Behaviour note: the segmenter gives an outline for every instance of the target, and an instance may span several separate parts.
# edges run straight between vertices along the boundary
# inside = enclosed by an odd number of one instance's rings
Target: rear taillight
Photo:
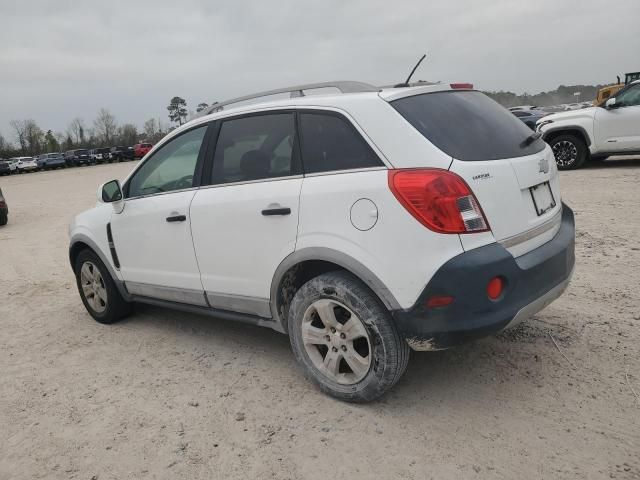
[[[450,171],[438,169],[407,169],[405,170],[389,170],[388,179],[390,189],[403,206],[422,224],[433,231],[441,233],[475,233],[489,230],[488,223],[472,191],[463,179]]]

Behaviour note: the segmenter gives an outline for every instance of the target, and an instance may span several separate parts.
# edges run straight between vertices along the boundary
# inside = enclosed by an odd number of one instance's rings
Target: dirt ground
[[[110,327],[93,322],[81,304],[67,257],[67,226],[71,216],[93,205],[98,183],[126,175],[134,165],[127,163],[0,177],[0,185],[10,205],[10,223],[0,230],[0,479],[255,478],[296,479],[359,478],[448,479],[475,478],[565,479],[640,478],[640,256],[640,159],[610,160],[561,177],[564,199],[575,210],[577,225],[577,264],[573,281],[565,295],[520,328],[449,351],[413,354],[405,377],[383,400],[367,405],[344,404],[321,394],[300,374],[285,336],[266,329],[148,307],[139,307],[133,317]]]

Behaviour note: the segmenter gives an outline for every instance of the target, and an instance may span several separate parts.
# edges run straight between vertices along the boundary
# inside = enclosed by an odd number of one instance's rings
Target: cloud
[[[419,56],[426,50],[428,57],[416,74],[416,79],[468,81],[483,89],[537,92],[554,88],[560,84],[590,84],[614,81],[616,74],[639,70],[640,37],[635,24],[640,16],[640,3],[636,0],[622,0],[609,12],[599,1],[559,0],[518,1],[510,0],[441,2],[360,0],[288,1],[265,2],[188,0],[174,3],[148,0],[103,2],[98,0],[48,2],[32,0],[28,2],[3,2],[0,8],[3,27],[0,31],[0,73],[3,104],[0,114],[0,132],[10,138],[9,119],[34,118],[42,128],[64,131],[69,121],[78,115],[90,123],[101,106],[110,109],[120,123],[133,122],[141,126],[147,117],[166,118],[166,104],[174,94],[186,98],[192,110],[201,101],[209,102],[285,85],[336,79],[352,79],[387,85],[403,79]]]

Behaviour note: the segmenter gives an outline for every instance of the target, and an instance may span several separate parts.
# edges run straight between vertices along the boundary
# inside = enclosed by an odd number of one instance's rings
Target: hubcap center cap
[[[340,333],[336,331],[335,333],[331,334],[330,338],[330,342],[333,347],[339,348],[346,343],[340,336]]]

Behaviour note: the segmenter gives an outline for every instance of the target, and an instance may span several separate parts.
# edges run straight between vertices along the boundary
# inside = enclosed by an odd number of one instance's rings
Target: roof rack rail
[[[304,91],[309,90],[325,88],[336,88],[342,93],[378,92],[381,89],[366,83],[354,81],[331,81],[329,82],[315,83],[282,88],[243,96],[221,102],[217,102],[202,111],[200,115],[207,115],[216,112],[222,111],[225,107],[229,105],[263,97],[280,94],[289,93],[292,98],[305,96]]]

